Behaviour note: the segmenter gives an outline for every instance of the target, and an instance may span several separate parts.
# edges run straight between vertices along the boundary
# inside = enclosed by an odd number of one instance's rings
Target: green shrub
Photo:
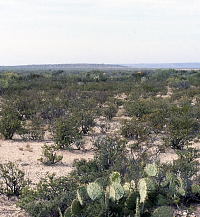
[[[153,106],[153,101],[148,99],[143,100],[141,99],[136,100],[138,101],[131,102],[129,101],[125,103],[124,107],[129,117],[130,116],[135,116],[140,119],[144,116],[142,115],[150,114],[151,112],[151,110]]]
[[[138,143],[144,142],[149,136],[150,132],[149,128],[147,124],[148,123],[143,122],[139,120],[135,117],[134,117],[130,120],[126,120],[126,119],[121,121],[122,126],[121,129],[121,135],[125,136],[127,138],[134,139],[138,141]]]
[[[120,170],[123,168],[123,164],[125,164],[126,158],[127,149],[126,148],[127,141],[116,137],[112,137],[106,136],[107,137],[98,138],[93,144],[95,148],[95,157],[93,158],[97,159],[97,161],[102,171],[103,170],[110,170],[108,169]]]
[[[28,184],[29,182],[29,180],[25,180],[24,177],[25,174],[24,173],[22,170],[18,169],[17,165],[10,161],[6,164],[0,164],[0,177],[2,177],[3,181],[2,183],[3,189],[2,188],[4,194],[11,195],[15,195],[19,196],[21,194],[22,188]]]
[[[41,157],[40,159],[37,159],[46,165],[49,165],[54,164],[62,160],[63,158],[63,156],[59,155],[57,156],[56,152],[54,151],[58,150],[57,146],[56,148],[55,145],[50,145],[44,144],[42,147],[43,151],[42,151],[45,158]]]
[[[172,107],[171,111],[170,116],[167,123],[167,128],[169,135],[166,141],[167,141],[169,145],[173,148],[178,149],[182,149],[195,135],[198,131],[198,127],[197,122],[193,116],[192,118],[189,112],[189,108],[187,107],[178,108],[174,107],[175,108]]]
[[[162,131],[164,126],[166,123],[167,122],[166,119],[167,116],[165,111],[161,108],[155,108],[154,110],[153,108],[151,114],[145,116],[145,120],[147,120],[152,129],[155,133],[158,133]]]
[[[0,128],[0,133],[2,133],[6,140],[7,139],[12,139],[13,136],[15,132],[19,131],[21,128],[21,123],[20,118],[21,118],[18,112],[13,108],[9,106],[3,106],[1,113]]]
[[[73,178],[67,177],[62,177],[56,178],[54,173],[51,175],[47,174],[46,178],[42,178],[35,188],[31,188],[27,186],[22,189],[22,192],[20,196],[20,200],[17,203],[18,206],[24,209],[28,212],[31,217],[59,217],[59,212],[58,207],[63,213],[64,211],[69,206],[70,206],[72,202],[75,198],[76,192],[76,190],[78,186],[74,180]]]
[[[100,177],[104,177],[108,176],[108,172],[101,168],[99,164],[97,159],[87,161],[84,159],[80,159],[82,160],[74,160],[73,165],[76,168],[71,172],[71,176],[75,178],[76,179],[78,183],[84,184],[89,182],[93,182],[96,179]]]
[[[178,156],[178,159],[173,161],[172,168],[171,166],[171,171],[176,174],[178,170],[181,174],[181,177],[188,183],[190,179],[194,176],[197,176],[197,172],[199,171],[198,165],[198,161],[196,160],[199,156],[198,152],[196,149],[192,148],[187,148],[186,150],[180,151],[177,152]]]
[[[54,141],[58,146],[61,149],[70,149],[72,143],[81,138],[81,134],[80,133],[76,122],[75,117],[68,116],[56,120],[56,121],[53,126],[53,133]]]
[[[116,105],[112,103],[107,103],[105,107],[103,109],[103,113],[105,117],[109,120],[111,120],[116,114],[118,110],[118,109]]]

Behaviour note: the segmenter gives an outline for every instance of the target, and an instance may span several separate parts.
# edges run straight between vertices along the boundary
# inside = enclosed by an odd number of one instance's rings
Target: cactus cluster
[[[96,203],[100,204],[100,206],[104,209],[104,214],[101,216],[107,216],[105,213],[109,213],[115,212],[114,216],[115,215],[121,215],[120,212],[126,212],[127,215],[140,217],[142,213],[147,211],[146,207],[151,199],[151,195],[154,195],[157,201],[157,206],[162,206],[154,211],[153,215],[154,217],[159,216],[167,210],[168,211],[168,217],[173,216],[170,208],[166,206],[167,200],[165,196],[161,194],[156,195],[156,189],[160,185],[156,184],[155,177],[158,173],[157,167],[153,164],[150,164],[145,167],[145,171],[148,177],[140,179],[136,185],[135,181],[125,182],[122,186],[121,181],[121,177],[118,172],[114,172],[110,174],[108,182],[100,177],[95,181],[86,185],[80,186],[77,190],[77,199],[74,200],[71,205],[64,213],[64,217],[78,216],[87,215],[88,207],[92,207]],[[185,192],[183,186],[183,182],[181,178],[176,176],[172,174],[167,174],[165,181],[161,183],[160,187],[163,189],[167,186],[171,192],[170,194],[175,191],[184,196]]]
[[[181,177],[179,176],[181,175],[177,175],[177,176],[173,174],[169,173],[166,175],[165,182],[164,180],[161,184],[161,187],[165,188],[168,187],[168,193],[169,197],[173,197],[173,195],[178,195],[185,196],[186,193],[185,188],[186,190],[186,186],[184,186],[184,183]]]

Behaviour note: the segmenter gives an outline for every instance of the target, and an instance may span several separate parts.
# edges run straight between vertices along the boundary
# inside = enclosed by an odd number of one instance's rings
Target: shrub
[[[125,164],[127,150],[126,147],[127,141],[116,137],[112,138],[108,136],[100,138],[98,138],[93,144],[96,150],[95,151],[95,160],[96,158],[100,166],[101,170],[106,170],[115,168],[115,170],[121,170],[123,167],[123,161]]]
[[[195,136],[195,132],[197,131],[197,123],[193,117],[192,119],[189,115],[185,114],[175,113],[170,115],[167,125],[167,127],[169,135],[167,140],[172,148],[178,149],[182,149],[190,140],[191,138]]]
[[[62,160],[63,156],[59,155],[57,156],[56,152],[55,152],[58,148],[55,147],[55,145],[50,145],[44,144],[44,146],[42,146],[43,151],[42,151],[45,158],[42,157],[39,159],[38,160],[47,165],[55,164],[56,163]]]
[[[75,145],[79,151],[80,150],[83,149],[84,151],[85,147],[84,149],[85,141],[85,140],[80,139],[75,141]]]
[[[2,133],[6,140],[7,139],[12,139],[13,136],[15,132],[19,131],[21,129],[21,125],[20,116],[18,112],[13,108],[9,106],[3,106],[1,113],[0,128],[0,133]]]
[[[76,122],[74,119],[75,117],[68,116],[68,117],[57,119],[53,126],[53,133],[54,141],[58,146],[61,149],[70,149],[72,143],[81,138],[81,133],[80,135],[79,130]]]
[[[112,103],[107,103],[107,104],[103,109],[103,113],[105,117],[109,120],[111,120],[116,114],[118,110],[116,105]]]
[[[178,158],[178,159],[173,161],[172,168],[171,166],[171,171],[174,173],[180,172],[182,177],[184,178],[184,180],[188,182],[188,180],[192,178],[193,176],[197,176],[198,168],[198,161],[196,160],[199,156],[199,155],[198,151],[194,148],[187,148],[186,150],[178,151],[177,150]]]
[[[139,100],[133,102],[129,102],[125,103],[125,106],[124,107],[129,117],[130,116],[135,116],[140,119],[144,116],[143,115],[149,114],[151,113],[152,105],[153,107],[153,102],[151,100],[147,99],[143,100],[139,99]]]
[[[151,114],[147,115],[146,116],[145,118],[148,122],[152,128],[152,130],[156,133],[158,133],[163,130],[163,128],[167,121],[166,120],[166,112],[161,108],[155,108],[157,109],[153,109]]]
[[[71,172],[71,176],[75,178],[76,179],[78,183],[84,184],[89,182],[93,182],[95,179],[100,177],[108,175],[107,174],[107,172],[103,170],[99,167],[98,161],[96,159],[87,161],[84,159],[80,159],[82,160],[74,160],[73,165],[76,168]]]
[[[95,125],[94,120],[94,115],[88,111],[89,112],[86,112],[82,113],[81,118],[81,130],[83,134],[87,134],[91,126],[92,127]]]
[[[126,119],[121,121],[122,125],[121,130],[121,135],[122,135],[128,138],[137,140],[138,142],[139,143],[145,141],[149,136],[150,132],[149,128],[146,123],[139,120],[135,117],[134,117],[130,120],[126,120]]]
[[[23,187],[27,185],[29,182],[29,180],[25,180],[24,177],[25,174],[24,173],[22,170],[18,169],[17,165],[10,161],[6,164],[0,164],[0,177],[2,177],[3,181],[3,192],[8,195],[14,195],[19,196],[21,192]]]
[[[59,213],[58,208],[63,212],[72,202],[74,198],[75,200],[76,190],[78,186],[74,180],[73,178],[67,177],[61,177],[57,178],[56,179],[55,174],[47,174],[46,178],[42,178],[35,188],[31,189],[28,185],[22,189],[22,194],[20,195],[20,199],[17,203],[18,206],[24,209],[33,217],[59,217]]]

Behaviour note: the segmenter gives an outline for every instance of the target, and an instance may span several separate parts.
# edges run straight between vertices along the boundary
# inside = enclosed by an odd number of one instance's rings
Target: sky
[[[170,63],[193,62],[200,62],[200,0],[169,0],[165,1],[155,0],[0,0],[0,66],[15,65],[46,64],[87,63],[106,64],[123,64],[146,63]]]

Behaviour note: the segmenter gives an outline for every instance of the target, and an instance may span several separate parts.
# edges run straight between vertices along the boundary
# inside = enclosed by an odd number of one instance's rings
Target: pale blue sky
[[[67,63],[112,63],[116,64],[141,63],[198,62],[200,62],[199,54],[200,52],[200,0],[169,0],[165,1],[155,0],[103,0],[99,1],[95,0],[0,0],[0,65],[40,64]]]

